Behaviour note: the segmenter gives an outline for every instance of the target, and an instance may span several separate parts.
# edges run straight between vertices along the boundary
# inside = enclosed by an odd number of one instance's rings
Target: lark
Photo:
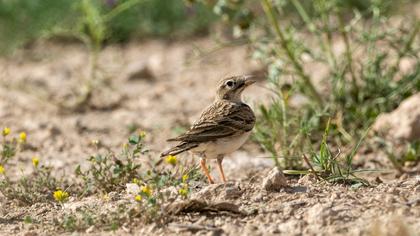
[[[256,81],[250,79],[250,76],[236,76],[223,79],[218,83],[218,86],[215,101],[205,109],[198,120],[191,127],[187,132],[175,138],[168,139],[167,141],[177,141],[177,145],[162,153],[161,156],[176,155],[186,151],[191,151],[192,153],[201,157],[200,164],[203,171],[208,179],[209,183],[213,184],[214,182],[206,165],[206,159],[216,159],[218,168],[223,182],[226,183],[226,180],[222,165],[223,160],[225,155],[232,153],[241,147],[249,137],[255,123],[255,116],[251,108],[242,101],[242,93],[244,89]]]

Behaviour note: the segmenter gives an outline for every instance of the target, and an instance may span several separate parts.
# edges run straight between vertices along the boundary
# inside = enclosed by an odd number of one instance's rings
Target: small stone
[[[148,63],[142,61],[140,62],[136,62],[129,64],[126,70],[126,79],[129,80],[146,79],[151,80],[155,78],[155,76],[150,67]]]
[[[298,180],[298,184],[303,185],[310,185],[316,182],[317,181],[315,176],[311,174],[306,174],[308,175],[305,175]]]
[[[132,195],[137,195],[140,191],[140,186],[139,188],[138,184],[132,183],[127,183],[126,186],[126,190],[127,194]]]
[[[225,197],[223,198],[227,199],[231,199],[236,198],[240,196],[241,196],[241,195],[243,191],[241,190],[239,186],[235,185],[231,186],[227,186],[225,190]]]
[[[86,233],[92,233],[94,231],[95,227],[95,226],[92,225],[92,226],[87,229],[86,228]]]
[[[268,191],[278,191],[283,188],[287,186],[287,181],[283,173],[279,168],[275,167],[269,172],[267,176],[263,179],[262,188]]]
[[[263,200],[263,196],[262,193],[257,194],[256,196],[254,196],[252,200],[255,202],[261,202]]]

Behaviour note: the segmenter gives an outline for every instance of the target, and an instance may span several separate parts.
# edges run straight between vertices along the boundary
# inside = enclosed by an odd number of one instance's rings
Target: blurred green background
[[[217,19],[226,17],[225,10],[236,4],[241,4],[242,0],[221,0],[217,1],[207,0],[203,1],[169,0],[136,0],[134,4],[120,12],[105,23],[106,32],[104,43],[116,43],[126,42],[131,39],[136,39],[150,37],[158,37],[169,39],[200,35],[204,35],[209,32],[209,26],[214,23]],[[10,53],[15,49],[23,46],[41,37],[75,36],[78,32],[83,32],[83,22],[86,16],[83,7],[83,2],[93,6],[99,15],[105,15],[124,3],[130,2],[130,0],[90,0],[86,1],[80,0],[0,0],[0,53]],[[350,10],[357,9],[362,12],[374,2],[380,2],[387,11],[402,5],[407,1],[375,0],[347,0],[339,3]],[[312,12],[310,0],[302,0],[302,5],[307,8],[308,12]],[[292,8],[290,1],[279,0],[275,3],[282,5],[288,5]],[[246,16],[236,16],[242,21],[252,19]],[[335,1],[325,1],[326,3]],[[285,15],[289,14],[286,10]]]
[[[127,42],[129,39],[151,37],[166,37],[174,38],[206,33],[207,27],[216,17],[210,9],[200,4],[186,5],[183,0],[140,0],[135,2],[132,6],[118,14],[106,23],[107,34],[106,32],[105,42]],[[65,32],[72,32],[83,31],[83,26],[81,23],[84,17],[83,6],[83,0],[0,0],[0,51],[3,53],[12,51],[40,37],[53,37],[66,35]],[[129,0],[88,0],[87,2],[96,8],[96,10],[100,15],[104,15],[123,4],[129,2]]]

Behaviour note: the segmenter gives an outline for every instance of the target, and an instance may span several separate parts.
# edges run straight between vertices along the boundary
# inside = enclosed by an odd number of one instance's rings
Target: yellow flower
[[[182,176],[182,182],[184,182],[185,183],[189,178],[188,174],[186,174]]]
[[[168,155],[170,156],[166,157],[165,161],[167,161],[165,162],[174,166],[177,164],[177,160],[176,156]]]
[[[152,195],[152,191],[150,187],[148,186],[144,186],[141,188],[141,192],[145,194],[148,198],[149,197]]]
[[[11,131],[11,129],[7,127],[5,127],[2,132],[2,135],[5,136],[9,135]]]
[[[184,188],[186,187],[179,189],[179,191],[178,191],[180,195],[186,197],[188,194],[188,188]]]
[[[39,159],[37,157],[33,157],[32,159],[32,163],[35,168],[37,168],[39,164]]]
[[[144,139],[146,136],[146,132],[144,131],[140,131],[139,133],[139,137],[142,139]]]
[[[136,184],[140,183],[138,182],[140,181],[136,178],[133,178],[132,182]]]
[[[128,149],[128,145],[129,144],[125,143],[122,145],[123,149]]]
[[[27,134],[25,132],[21,132],[19,135],[19,141],[23,143],[26,142],[27,138]]]
[[[1,165],[0,166],[0,173],[2,176],[5,172],[5,168]]]
[[[134,201],[140,202],[142,200],[142,196],[138,195],[136,195],[134,199],[136,200]]]
[[[68,200],[69,195],[66,191],[58,190],[53,193],[54,199],[58,202],[64,202]]]

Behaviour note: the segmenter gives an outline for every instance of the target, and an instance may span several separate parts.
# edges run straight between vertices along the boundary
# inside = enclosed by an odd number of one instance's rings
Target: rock
[[[136,62],[129,64],[126,70],[125,75],[125,79],[130,81],[134,80],[143,79],[151,80],[155,79],[155,76],[149,64],[143,61],[139,62]]]
[[[241,196],[243,192],[243,191],[239,185],[235,183],[227,183],[225,184],[212,184],[207,186],[198,192],[192,195],[192,198],[198,199],[213,200],[211,201],[218,200],[224,200],[237,198]]]
[[[174,201],[178,196],[178,192],[176,188],[177,187],[171,186],[166,188],[165,188],[161,190],[162,195],[166,196],[169,201]]]
[[[317,182],[317,181],[316,177],[312,174],[309,174],[305,175],[298,180],[298,184],[303,185],[311,185]]]
[[[278,191],[283,188],[287,186],[287,181],[283,173],[279,168],[275,167],[274,167],[263,180],[262,187],[264,189],[268,191]]]
[[[237,198],[241,195],[243,191],[242,190],[239,186],[235,185],[233,186],[228,186],[225,188],[225,192],[224,199],[232,199]]]
[[[126,190],[127,194],[132,195],[136,195],[140,192],[140,188],[138,184],[134,183],[127,183],[126,186]]]
[[[403,101],[399,106],[399,107],[390,113],[382,114],[378,116],[373,126],[373,130],[385,138],[391,141],[412,141],[420,139],[420,92]]]

